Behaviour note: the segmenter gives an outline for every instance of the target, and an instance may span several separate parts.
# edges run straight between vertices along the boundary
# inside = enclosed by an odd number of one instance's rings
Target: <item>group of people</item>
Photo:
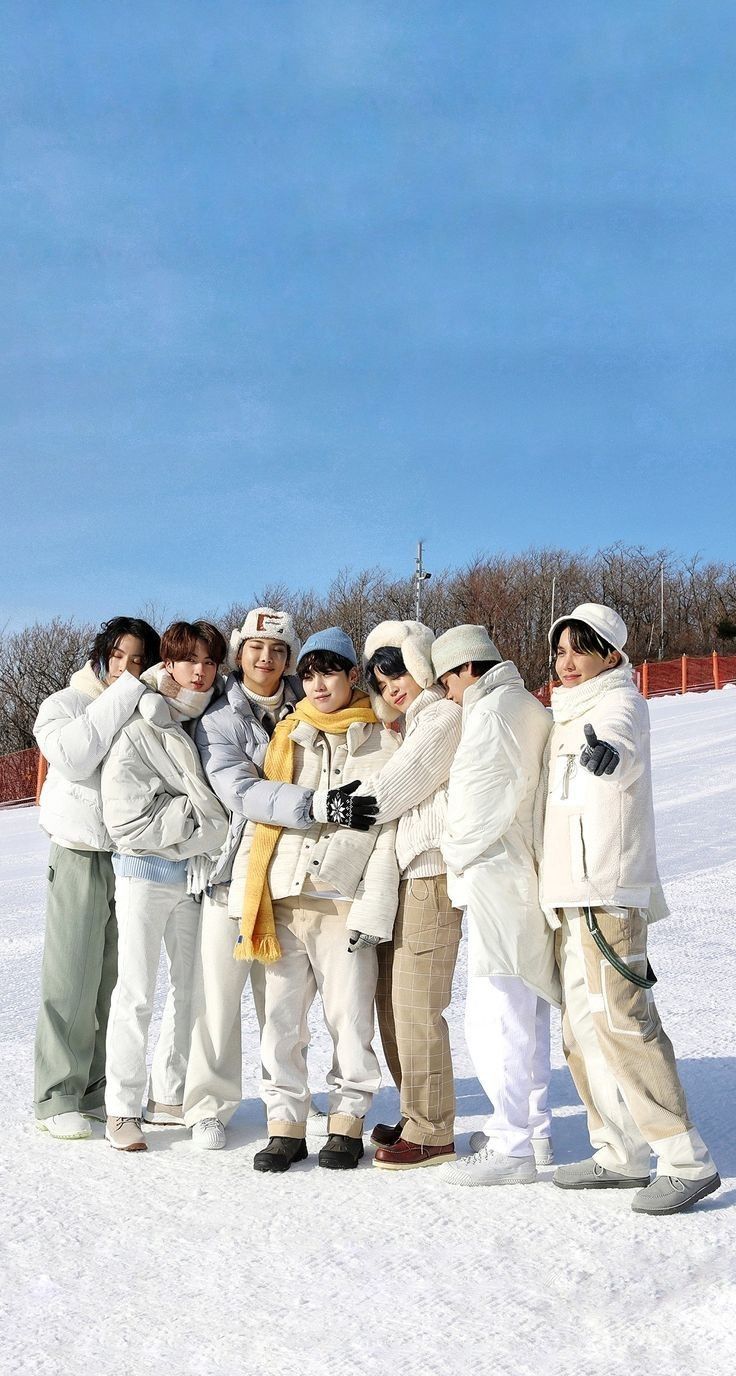
[[[140,618],[116,617],[102,625],[86,665],[41,705],[34,733],[49,767],[41,798],[41,824],[51,837],[41,1000],[35,1047],[35,1115],[37,1127],[62,1140],[90,1137],[90,1118],[102,1118],[112,1148],[146,1151],[143,1123],[186,1126],[199,1149],[220,1150],[242,1095],[241,1002],[248,976],[258,1021],[268,1142],[253,1157],[256,1171],[281,1173],[306,1157],[315,1119],[308,1079],[309,1012],[318,992],[333,1048],[319,1167],[353,1170],[364,1154],[363,1125],[381,1076],[373,1045],[376,1013],[385,1059],[400,1094],[400,1120],[373,1127],[374,1167],[397,1171],[438,1165],[449,1185],[531,1184],[540,1166],[554,1164],[549,1104],[551,1005],[562,1006],[565,1056],[587,1114],[592,1157],[556,1168],[553,1183],[564,1189],[633,1188],[633,1210],[662,1215],[685,1209],[720,1186],[715,1164],[689,1116],[672,1049],[657,1014],[646,950],[647,924],[667,911],[656,871],[647,705],[636,690],[622,620],[611,608],[587,602],[553,623],[549,637],[556,679],[550,714],[480,625],[459,625],[438,636],[418,621],[384,621],[367,636],[361,667],[352,639],[338,626],[316,631],[301,645],[288,611],[254,607],[229,640],[209,621],[175,622],[160,636]],[[467,1046],[493,1113],[461,1159],[454,1146],[455,1093],[447,1021],[464,913],[468,937]],[[162,941],[170,984],[149,1078],[147,1044]]]

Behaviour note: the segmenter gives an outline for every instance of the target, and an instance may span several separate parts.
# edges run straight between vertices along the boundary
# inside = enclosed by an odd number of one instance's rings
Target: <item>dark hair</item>
[[[128,635],[134,636],[144,644],[144,670],[156,663],[160,657],[160,645],[158,633],[145,620],[123,616],[117,616],[101,624],[100,630],[94,638],[89,654],[93,671],[98,677],[105,678],[109,671],[110,656],[123,636]]]
[[[373,692],[380,695],[382,688],[376,677],[375,671],[379,670],[386,678],[396,678],[408,673],[403,657],[399,648],[391,646],[385,646],[376,650],[365,666],[365,676],[368,683]]]
[[[331,650],[315,650],[308,653],[297,665],[297,674],[302,682],[316,672],[328,673],[341,672],[348,674],[356,666],[346,658]]]
[[[181,621],[175,622],[164,631],[161,640],[161,660],[175,662],[186,660],[193,654],[198,640],[204,642],[212,659],[219,665],[224,661],[227,651],[226,643],[220,630],[210,622],[200,620],[192,623]]]
[[[454,668],[444,671],[442,677],[447,673],[459,673],[466,664],[467,664],[474,678],[480,678],[493,667],[494,667],[503,661],[497,660],[491,661],[465,661]]]
[[[607,641],[586,623],[575,619],[566,619],[556,626],[551,639],[551,654],[554,662],[562,632],[568,628],[570,645],[576,653],[593,654],[606,658],[611,652],[615,652],[615,647]]]

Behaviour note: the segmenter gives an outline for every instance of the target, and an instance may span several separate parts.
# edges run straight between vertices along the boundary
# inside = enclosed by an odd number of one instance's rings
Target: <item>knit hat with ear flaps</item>
[[[426,626],[416,621],[383,621],[369,635],[364,646],[364,662],[368,661],[377,650],[388,647],[399,649],[408,673],[422,689],[428,688],[436,680],[432,664],[431,651],[435,634]],[[388,703],[369,686],[371,704],[377,717],[384,722],[392,722],[402,715]]]
[[[583,603],[574,608],[572,612],[557,618],[549,629],[548,638],[551,646],[553,633],[561,623],[573,620],[582,622],[592,629],[620,653],[622,664],[629,664],[629,658],[623,649],[628,635],[627,628],[622,618],[611,608],[603,604]]]
[[[238,668],[238,658],[243,642],[248,639],[273,640],[281,642],[287,646],[289,652],[284,673],[294,673],[300,650],[300,641],[296,633],[293,619],[288,613],[265,607],[259,607],[249,611],[241,628],[236,628],[231,632],[227,661],[228,666],[232,671]]]
[[[438,679],[447,672],[457,669],[470,662],[501,662],[502,658],[484,626],[467,624],[452,628],[439,636],[432,647],[432,661],[435,674]]]

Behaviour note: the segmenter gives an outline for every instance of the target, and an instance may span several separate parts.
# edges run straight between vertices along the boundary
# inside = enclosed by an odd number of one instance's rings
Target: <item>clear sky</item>
[[[588,549],[618,540],[732,560],[734,519],[736,11],[730,0],[620,0],[217,0],[150,0],[110,5],[78,0],[6,0],[2,7],[6,64],[0,87],[4,141],[0,195],[0,453],[3,469],[0,626],[58,614],[101,618],[154,600],[187,615],[249,598],[268,582],[325,588],[337,567],[374,564],[410,574],[417,536],[425,537],[427,567],[457,566],[474,553],[542,544]]]

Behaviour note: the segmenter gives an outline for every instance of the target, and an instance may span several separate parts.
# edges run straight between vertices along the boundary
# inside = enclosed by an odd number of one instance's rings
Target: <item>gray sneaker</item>
[[[106,1126],[105,1137],[112,1146],[119,1150],[132,1152],[148,1150],[141,1128],[140,1119],[131,1117],[122,1117],[108,1116]]]
[[[706,1179],[690,1180],[666,1175],[658,1176],[644,1189],[637,1194],[632,1202],[631,1209],[636,1212],[655,1215],[668,1215],[685,1210],[701,1199],[714,1192],[721,1186],[720,1174],[716,1173]]]
[[[592,1189],[615,1188],[623,1189],[644,1187],[649,1184],[650,1176],[634,1177],[610,1170],[602,1166],[593,1157],[583,1161],[557,1167],[552,1178],[554,1184],[563,1189]]]

